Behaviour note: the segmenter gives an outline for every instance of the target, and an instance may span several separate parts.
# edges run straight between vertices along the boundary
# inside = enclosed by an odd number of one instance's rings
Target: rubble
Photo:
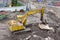
[[[52,27],[53,30],[55,30],[55,32],[50,30],[48,31],[48,30],[43,30],[38,27],[38,25],[41,21],[40,21],[40,15],[37,14],[36,16],[34,15],[29,16],[27,19],[29,22],[26,23],[31,23],[28,25],[30,29],[31,28],[32,32],[26,32],[26,33],[17,33],[17,34],[11,34],[11,32],[8,30],[8,27],[6,23],[7,22],[7,20],[2,21],[2,24],[0,23],[0,26],[2,26],[0,28],[2,27],[2,28],[6,28],[6,29],[4,29],[5,31],[3,31],[1,32],[1,30],[0,30],[1,37],[0,38],[1,38],[1,40],[27,40],[30,39],[30,40],[48,40],[49,39],[49,40],[59,40],[60,39],[59,32],[60,32],[60,30],[59,30],[59,23],[60,23],[60,21],[59,21],[60,19],[57,18],[58,18],[49,13],[49,14],[48,14],[45,16],[46,19],[46,18],[49,26],[51,28]],[[48,15],[48,16],[47,15]],[[38,17],[39,16],[39,17]],[[57,19],[56,18],[57,18]],[[1,37],[2,37],[2,38]]]

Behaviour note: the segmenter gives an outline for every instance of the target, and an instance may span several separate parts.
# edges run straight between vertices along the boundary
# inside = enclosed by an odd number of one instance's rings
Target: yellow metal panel
[[[10,31],[14,32],[13,31],[21,30],[24,29],[24,26],[11,26],[9,27]]]

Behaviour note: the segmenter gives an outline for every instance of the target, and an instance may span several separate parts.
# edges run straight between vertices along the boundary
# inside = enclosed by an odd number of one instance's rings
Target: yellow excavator
[[[27,19],[28,16],[31,15],[38,13],[41,13],[41,21],[43,21],[44,11],[44,7],[40,8],[42,9],[37,9],[31,10],[27,12],[23,15],[17,15],[17,16],[16,20],[12,20],[8,21],[8,23],[10,27],[9,28],[11,32],[18,31],[27,31],[31,29],[25,27]]]

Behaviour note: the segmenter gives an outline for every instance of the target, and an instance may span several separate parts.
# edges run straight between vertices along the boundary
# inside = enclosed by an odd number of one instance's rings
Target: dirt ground
[[[58,20],[55,20],[56,17],[54,16],[54,19],[50,18],[51,20],[48,21],[48,24],[49,26],[53,26],[53,28],[55,29],[55,32],[49,31],[48,30],[41,30],[41,29],[39,29],[39,27],[38,27],[38,23],[35,23],[34,24],[33,23],[28,25],[29,28],[31,28],[31,32],[16,33],[16,34],[11,34],[11,32],[9,31],[9,26],[8,26],[7,21],[8,21],[8,19],[0,20],[0,40],[28,40],[28,39],[25,39],[29,37],[30,37],[29,40],[46,40],[45,38],[50,37],[50,39],[47,40],[60,40],[60,36],[59,36],[60,34],[59,34],[60,33],[60,30],[59,27],[56,26],[55,24],[57,24]],[[36,19],[40,20],[39,18]],[[34,19],[35,21],[34,22],[36,22],[36,20]],[[50,14],[47,14],[51,16]],[[33,22],[30,20],[31,22]],[[51,21],[51,20],[53,20]],[[56,23],[54,24],[54,23]],[[50,21],[50,22],[49,21]],[[53,23],[52,22],[53,22]]]

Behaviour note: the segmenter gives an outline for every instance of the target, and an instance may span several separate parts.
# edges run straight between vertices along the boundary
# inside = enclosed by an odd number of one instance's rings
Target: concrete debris
[[[41,23],[40,19],[41,18],[37,16],[41,16],[37,14],[38,15],[32,15],[27,17],[27,24],[37,23]]]
[[[50,37],[46,37],[48,38],[45,38],[45,40],[54,40],[54,39]]]
[[[28,40],[32,37],[30,36],[29,36],[25,39]]]
[[[34,40],[35,39],[35,40],[39,39],[40,37],[40,40],[41,40],[45,39],[37,35],[31,35],[29,36],[24,40],[32,40],[30,39]],[[38,38],[36,39],[34,38]]]
[[[52,30],[54,33],[54,31],[53,27],[49,27],[48,23],[47,25],[41,24],[39,24],[39,28],[42,29]]]
[[[48,12],[48,17],[54,21],[54,22],[59,23],[60,23],[60,19],[57,17],[56,16],[54,13],[50,12]]]
[[[0,29],[2,29],[0,30],[0,40],[27,40],[30,39],[30,40],[55,40],[55,38],[56,38],[56,40],[60,40],[59,38],[60,38],[59,34],[60,35],[60,30],[58,29],[60,24],[60,19],[57,18],[57,17],[53,16],[54,14],[51,14],[51,12],[48,12],[47,15],[44,16],[45,19],[47,19],[47,23],[48,23],[48,25],[39,24],[39,25],[37,23],[41,23],[41,21],[40,21],[40,15],[37,14],[36,16],[35,15],[32,15],[27,18],[28,21],[27,23],[30,23],[31,25],[29,25],[29,28],[31,28],[31,30],[32,32],[27,32],[27,33],[18,33],[18,34],[12,35],[11,32],[8,30],[8,27],[6,23],[7,20],[1,21],[1,23],[0,23]],[[49,30],[49,34],[48,31],[45,30],[41,30],[41,29],[48,29]],[[39,29],[39,26],[41,29]],[[54,31],[56,31],[55,33]],[[3,23],[1,24],[1,23]],[[1,30],[3,30],[1,31]],[[58,26],[58,27],[57,26]],[[5,31],[4,31],[5,30]],[[51,31],[51,32],[50,32]],[[57,38],[56,38],[57,37]]]

